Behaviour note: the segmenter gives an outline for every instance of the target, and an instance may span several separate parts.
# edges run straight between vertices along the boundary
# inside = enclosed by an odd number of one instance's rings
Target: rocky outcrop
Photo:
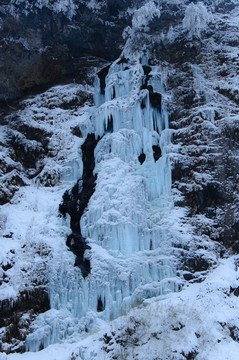
[[[2,130],[5,134],[4,138],[5,142],[3,145],[5,149],[5,156],[2,157],[0,165],[0,174],[3,180],[0,187],[0,203],[1,205],[9,201],[20,186],[28,185],[28,180],[37,176],[43,168],[43,159],[49,154],[48,143],[49,145],[49,140],[52,134],[45,129],[34,125],[34,123],[30,124],[23,119],[18,117],[17,113],[14,113],[9,116],[5,115],[6,128]]]
[[[47,262],[50,255],[50,250],[46,245],[32,242],[23,245],[20,250],[11,250],[7,253],[2,263],[0,261],[0,326],[1,330],[0,335],[0,352],[10,353],[13,352],[25,352],[25,341],[26,337],[29,332],[29,328],[36,315],[47,311],[50,307],[48,295],[48,288]],[[14,242],[14,233],[5,235],[5,240],[10,239]]]
[[[65,131],[60,135],[59,127],[55,126],[56,118],[60,114],[64,114],[66,123],[74,111],[87,103],[91,104],[93,100],[90,92],[75,84],[65,87],[54,88],[40,95],[22,102],[16,106],[16,108],[3,111],[0,116],[2,128],[1,129],[0,148],[3,154],[0,163],[0,176],[1,180],[0,189],[0,206],[10,201],[17,190],[22,186],[28,185],[31,180],[38,182],[42,186],[51,187],[59,183],[61,176],[59,170],[59,166],[47,168],[48,161],[54,161],[57,157],[62,157],[59,145],[61,143],[60,139],[56,140],[57,137],[65,136]],[[76,124],[71,130],[69,127],[69,138],[82,136]],[[92,76],[90,72],[83,80],[92,83]]]
[[[4,329],[3,334],[1,334],[0,352],[10,353],[13,352],[19,352],[21,353],[25,351],[25,347],[24,342],[28,333],[31,322],[35,317],[35,316],[48,310],[49,310],[50,306],[47,291],[44,285],[41,287],[35,287],[29,290],[22,291],[19,295],[17,299],[7,299],[0,301],[0,310],[1,314],[0,323],[0,327]]]
[[[65,6],[58,0],[44,4],[40,2],[32,3],[27,1],[17,2],[10,0],[0,3],[0,105],[8,105],[10,101],[34,91],[41,91],[54,84],[82,80],[82,68],[86,74],[90,65],[87,59],[91,56],[112,61],[119,56],[123,40],[121,35],[124,28],[129,24],[130,18],[126,11],[135,1],[104,1],[93,6],[87,2],[78,0]]]

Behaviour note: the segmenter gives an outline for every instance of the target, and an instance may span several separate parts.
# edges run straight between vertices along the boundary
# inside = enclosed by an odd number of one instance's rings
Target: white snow
[[[163,360],[174,359],[183,359],[190,353],[198,354],[196,359],[203,360],[238,360],[239,342],[232,339],[232,331],[238,337],[239,318],[238,314],[239,298],[234,295],[232,289],[239,287],[238,258],[234,256],[228,259],[222,260],[218,268],[211,271],[204,282],[200,284],[191,284],[179,293],[170,294],[163,298],[155,298],[145,301],[142,306],[133,309],[125,316],[119,318],[107,324],[101,324],[100,328],[95,334],[88,336],[83,340],[69,343],[51,345],[37,353],[14,354],[8,355],[0,355],[1,360],[29,359],[64,360],[75,358],[81,360],[103,360],[115,358],[124,359],[152,360],[152,358],[159,358]]]

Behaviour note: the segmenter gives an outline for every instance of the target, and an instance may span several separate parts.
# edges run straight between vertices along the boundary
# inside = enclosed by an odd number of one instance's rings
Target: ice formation
[[[164,102],[164,91],[157,67],[144,66],[140,63],[130,64],[125,61],[117,61],[111,65],[102,85],[98,77],[95,82],[95,105],[92,110],[87,123],[81,129],[83,136],[92,133],[101,138],[95,149],[95,173],[97,177],[95,190],[81,219],[81,227],[82,235],[90,246],[90,250],[86,250],[84,257],[90,260],[91,273],[84,279],[79,268],[74,267],[74,255],[68,251],[55,253],[50,264],[49,292],[51,307],[50,311],[39,316],[35,321],[26,342],[27,350],[34,351],[73,336],[77,333],[89,332],[97,321],[95,319],[108,321],[127,312],[133,307],[141,303],[146,299],[178,290],[171,248],[172,236],[168,222],[172,202],[170,194],[171,184],[171,172],[168,151],[170,144],[170,134],[167,111]]]

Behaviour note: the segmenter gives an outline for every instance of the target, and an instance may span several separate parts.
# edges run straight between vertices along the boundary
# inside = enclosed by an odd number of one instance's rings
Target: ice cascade
[[[27,350],[36,351],[40,348],[67,338],[71,338],[80,333],[91,331],[97,322],[101,320],[108,321],[125,313],[131,308],[141,303],[146,299],[178,290],[172,254],[172,236],[168,220],[172,203],[170,194],[171,184],[171,172],[168,151],[170,144],[170,133],[167,110],[164,104],[164,91],[157,66],[142,65],[141,63],[130,64],[125,61],[117,61],[111,65],[103,82],[96,78],[95,83],[95,105],[92,109],[87,125],[81,129],[83,136],[93,133],[100,138],[94,151],[95,163],[94,172],[97,176],[95,190],[80,221],[82,235],[90,246],[83,255],[90,261],[91,270],[88,276],[84,279],[79,268],[74,267],[74,255],[69,251],[53,256],[49,271],[51,275],[49,291],[51,310],[37,318],[27,339],[26,346]]]

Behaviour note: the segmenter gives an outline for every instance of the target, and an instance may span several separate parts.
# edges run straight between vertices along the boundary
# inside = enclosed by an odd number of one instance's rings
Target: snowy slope
[[[71,344],[67,343],[60,345],[52,345],[38,353],[13,354],[8,356],[1,355],[1,360],[10,359],[20,359],[24,360],[33,359],[56,359],[60,360],[71,359],[93,360],[110,359],[160,359],[164,360],[173,359],[181,359],[234,360],[238,359],[238,328],[239,324],[238,311],[239,302],[238,293],[239,280],[238,273],[238,257],[233,257],[221,262],[217,269],[211,271],[206,280],[200,284],[191,284],[180,293],[171,294],[162,299],[155,298],[144,302],[142,306],[134,309],[126,316],[118,319],[106,325],[101,324],[101,330],[79,342]]]

